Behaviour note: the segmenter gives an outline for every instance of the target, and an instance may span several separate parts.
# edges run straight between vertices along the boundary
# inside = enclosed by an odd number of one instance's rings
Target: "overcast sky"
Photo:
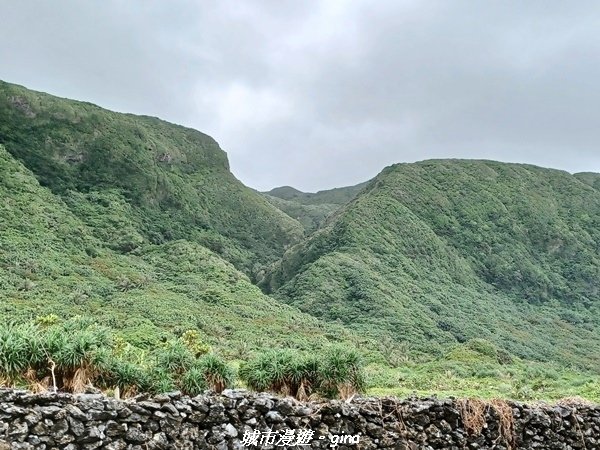
[[[201,130],[213,136],[228,153],[233,173],[248,185],[263,190],[284,184],[311,191],[361,182],[375,175],[386,165],[432,158],[481,158],[533,163],[572,171],[600,171],[600,1],[455,1],[451,0],[289,1],[63,0],[0,0],[0,78],[60,96],[93,102],[109,109],[152,115]]]

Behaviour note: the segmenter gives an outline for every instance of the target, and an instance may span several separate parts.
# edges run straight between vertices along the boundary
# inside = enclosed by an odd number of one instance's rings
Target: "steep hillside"
[[[473,338],[484,338],[513,353],[526,358],[574,364],[598,370],[600,345],[600,293],[596,284],[600,274],[600,193],[569,173],[530,166],[480,161],[441,160],[389,166],[353,200],[305,242],[291,248],[260,283],[265,290],[315,316],[339,321],[372,336],[390,336],[395,342],[404,341],[411,350],[432,354],[440,353],[447,344],[466,341]]]
[[[350,186],[319,191],[315,193],[308,193],[302,192],[290,186],[286,186],[275,188],[265,194],[270,196],[279,198],[290,201],[294,201],[301,204],[308,205],[329,204],[342,205],[347,203],[355,197],[368,183],[364,182],[354,186]]]
[[[289,346],[309,349],[318,348],[330,340],[349,342],[353,337],[339,326],[329,325],[265,296],[247,277],[217,255],[196,243],[180,240],[162,244],[146,244],[127,254],[122,254],[107,247],[90,226],[74,214],[68,206],[48,188],[40,186],[33,173],[16,160],[0,145],[0,282],[0,323],[54,314],[64,317],[79,315],[86,316],[120,331],[126,340],[142,348],[152,348],[172,333],[177,335],[188,329],[199,330],[204,340],[233,355],[244,354],[254,348]]]
[[[484,381],[490,395],[515,396],[523,383],[545,389],[554,382],[551,396],[581,392],[598,399],[598,375],[577,378],[580,367],[600,373],[600,174],[573,174],[531,166],[481,161],[442,160],[390,166],[369,183],[311,194],[284,186],[264,195],[244,186],[230,173],[226,156],[213,139],[199,132],[151,118],[109,112],[91,104],[64,100],[0,81],[0,324],[28,319],[45,321],[80,315],[115,329],[119,337],[145,352],[188,330],[198,331],[201,338],[229,358],[244,359],[254,350],[288,346],[310,351],[334,342],[360,347],[372,366],[371,387],[399,392],[398,377],[405,377],[404,389],[430,390],[446,379],[447,393],[478,389]]]
[[[211,249],[249,274],[278,258],[288,245],[298,241],[303,232],[301,225],[271,205],[259,194],[241,184],[230,172],[226,155],[212,138],[197,131],[168,123],[155,118],[110,112],[91,104],[62,99],[0,81],[0,141],[10,153],[32,171],[41,184],[60,197],[71,211],[85,223],[99,239],[115,250],[126,253],[144,244],[159,244],[179,239],[197,242]]]
[[[587,184],[588,184],[598,190],[600,190],[600,173],[587,172],[584,172],[580,173],[576,173],[574,176],[582,181]]]
[[[306,231],[310,233],[322,225],[331,214],[350,201],[368,184],[366,182],[355,186],[351,186],[320,191],[316,193],[304,193],[292,187],[287,186],[276,188],[264,194],[266,199],[272,204],[292,218],[298,220],[304,227]]]
[[[327,218],[341,206],[337,204],[310,204],[306,205],[292,200],[288,200],[263,194],[267,201],[293,219],[297,220],[304,228],[306,233],[311,233],[324,223]]]

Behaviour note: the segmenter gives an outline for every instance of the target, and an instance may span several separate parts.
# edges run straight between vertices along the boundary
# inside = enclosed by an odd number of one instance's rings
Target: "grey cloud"
[[[411,0],[367,1],[178,1],[26,1],[0,7],[0,58],[3,62],[0,78],[59,95],[91,101],[112,109],[154,115],[199,129],[214,136],[229,154],[234,174],[251,186],[264,190],[284,183],[311,190],[357,183],[375,175],[387,164],[437,157],[482,158],[531,163],[574,171],[600,171],[599,126],[600,34],[597,30],[600,8],[598,2],[519,1],[415,1]]]

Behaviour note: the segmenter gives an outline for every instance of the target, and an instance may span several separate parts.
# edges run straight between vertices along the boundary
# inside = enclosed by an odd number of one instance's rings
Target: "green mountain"
[[[437,160],[388,167],[355,198],[305,241],[288,250],[280,262],[275,264],[260,283],[265,291],[309,313],[329,321],[338,321],[366,335],[390,338],[415,351],[430,354],[441,354],[448,343],[460,343],[475,338],[483,338],[512,353],[525,358],[573,364],[598,370],[600,361],[600,294],[597,283],[600,273],[600,192],[569,173],[531,166],[483,161]]]
[[[585,183],[588,184],[598,190],[600,190],[600,175],[599,173],[587,172],[584,172],[580,173],[576,173],[574,176]]]
[[[286,186],[275,188],[265,194],[270,196],[279,198],[290,201],[294,201],[301,204],[308,205],[320,205],[325,204],[342,205],[347,203],[355,197],[369,182],[365,182],[354,186],[350,186],[319,191],[315,193],[308,193],[302,192],[290,186]]]
[[[266,199],[272,204],[292,218],[298,220],[309,233],[315,230],[324,223],[327,218],[336,211],[355,197],[367,184],[366,182],[355,186],[352,186],[320,191],[316,193],[304,193],[292,187],[286,186],[276,188],[264,194]]]
[[[4,83],[0,84],[0,288],[0,322],[29,319],[54,314],[64,317],[85,315],[121,332],[126,340],[141,347],[152,347],[173,334],[178,335],[188,329],[199,330],[204,340],[233,355],[250,349],[283,346],[313,349],[332,341],[348,342],[357,338],[338,325],[328,324],[264,295],[234,264],[248,272],[278,258],[286,246],[298,240],[302,232],[301,226],[265,201],[263,197],[238,182],[228,170],[226,155],[211,138],[198,132],[150,118],[113,113],[92,105],[58,98]]]
[[[303,232],[301,225],[270,205],[263,197],[240,183],[229,171],[227,156],[212,138],[197,131],[168,123],[155,118],[110,112],[91,104],[62,99],[0,81],[0,141],[10,153],[32,171],[41,184],[60,197],[71,210],[87,224],[99,238],[115,250],[126,253],[148,243],[159,244],[179,239],[197,242],[214,251],[248,274],[277,259],[288,245],[299,240]]]
[[[490,395],[512,396],[525,384],[543,389],[551,383],[554,395],[577,393],[583,382],[590,398],[600,398],[597,376],[560,372],[570,367],[600,372],[600,194],[598,174],[575,174],[529,166],[482,161],[427,161],[388,167],[372,181],[355,186],[306,194],[288,186],[262,194],[244,186],[229,172],[227,156],[210,136],[154,118],[111,112],[91,104],[62,99],[0,81],[0,323],[37,319],[46,324],[50,315],[91,317],[143,352],[192,330],[228,358],[246,359],[252,350],[285,347],[312,351],[335,341],[369,354],[372,388],[427,392],[446,382],[445,392],[472,392],[484,384]]]

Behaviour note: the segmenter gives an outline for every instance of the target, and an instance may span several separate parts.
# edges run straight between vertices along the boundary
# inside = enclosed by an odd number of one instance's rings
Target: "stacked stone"
[[[477,433],[465,430],[458,403],[454,400],[424,399],[357,399],[352,402],[303,403],[270,395],[228,390],[221,395],[207,394],[193,398],[186,397],[177,392],[150,397],[145,394],[122,402],[99,394],[34,394],[18,390],[0,390],[0,450],[33,449],[40,450],[63,449],[69,450],[84,449],[140,450],[153,449],[212,449],[219,450],[251,448],[272,449],[301,448],[376,449],[506,449],[510,448],[545,449],[600,449],[600,406],[534,406],[511,403],[514,433],[507,437],[501,430],[499,418],[493,408],[486,409],[484,427]],[[266,444],[244,447],[244,438],[256,430],[279,432],[283,435],[286,430],[313,430],[314,434],[306,446]],[[334,445],[330,436],[358,436],[358,443]]]

